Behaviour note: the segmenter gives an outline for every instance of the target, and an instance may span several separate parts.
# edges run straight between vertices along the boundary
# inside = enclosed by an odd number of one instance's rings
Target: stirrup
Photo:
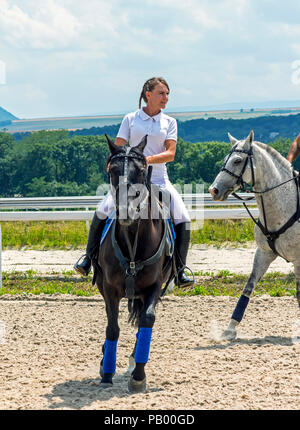
[[[184,269],[187,269],[191,274],[193,278],[190,282],[182,283],[181,285],[179,278],[179,270],[177,270],[177,273],[175,278],[176,282],[176,284],[178,287],[182,287],[182,288],[190,286],[195,284],[195,277],[193,272],[189,267],[185,266],[182,266],[184,267],[180,269],[180,273],[182,270],[184,275]]]
[[[79,265],[80,260],[86,257],[87,257],[91,260],[89,256],[87,254],[83,254],[77,261],[74,265],[73,268],[80,274],[87,277],[91,270],[91,263],[89,269],[86,271],[81,270],[80,263]]]

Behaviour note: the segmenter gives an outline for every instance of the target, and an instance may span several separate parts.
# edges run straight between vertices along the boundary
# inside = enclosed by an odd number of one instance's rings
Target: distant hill
[[[183,140],[192,142],[211,141],[228,141],[228,132],[236,138],[241,139],[245,137],[249,134],[250,130],[254,130],[256,140],[267,143],[279,137],[293,139],[300,133],[300,114],[295,115],[275,116],[264,116],[239,120],[237,119],[221,119],[209,118],[206,120],[202,119],[198,119],[182,122],[178,124],[178,134]]]
[[[10,124],[12,120],[14,120],[19,119],[13,115],[12,114],[1,107],[0,108],[0,125],[3,126],[8,125]]]
[[[255,139],[265,143],[273,141],[279,137],[293,139],[300,133],[300,114],[292,114],[290,115],[269,115],[243,119],[234,119],[230,118],[224,119],[209,118],[205,119],[195,119],[183,121],[178,120],[178,136],[184,140],[189,142],[228,141],[228,132],[236,138],[241,139],[247,136],[252,128],[255,134]],[[115,138],[119,129],[120,123],[116,124],[100,127],[95,127],[72,130],[69,131],[70,138],[75,135],[84,136],[108,134],[111,138]],[[30,135],[30,132],[17,132],[13,134],[16,140],[20,140],[24,137]]]
[[[252,128],[254,131],[256,140],[264,142],[269,142],[279,137],[294,139],[300,132],[300,114],[295,115],[275,116],[263,116],[254,118],[242,119],[218,119],[214,118],[202,119],[195,119],[182,122],[178,120],[178,136],[184,140],[189,142],[228,141],[228,132],[238,139],[242,139],[248,135]],[[102,127],[93,127],[89,129],[70,131],[70,136],[75,135],[100,135],[106,133],[113,138],[116,136],[120,124]]]

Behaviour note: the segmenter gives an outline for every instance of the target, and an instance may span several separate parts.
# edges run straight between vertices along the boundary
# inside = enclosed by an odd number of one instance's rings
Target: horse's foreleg
[[[134,360],[135,366],[130,379],[128,387],[130,392],[143,392],[146,388],[146,381],[145,366],[148,361],[149,357],[152,334],[152,330],[155,320],[155,309],[160,293],[160,285],[158,285],[153,288],[153,292],[149,296],[145,298],[144,306],[139,319],[139,330],[138,330],[136,343],[134,351]]]
[[[222,338],[228,340],[232,340],[236,338],[237,333],[236,328],[242,319],[250,298],[252,292],[257,284],[261,278],[265,273],[270,265],[275,259],[278,256],[271,251],[264,251],[258,248],[255,254],[253,266],[251,274],[245,286],[232,315],[230,322],[226,330],[222,333]]]
[[[136,335],[136,340],[134,348],[129,358],[129,363],[128,372],[132,372],[134,369],[136,364],[135,361],[135,356],[137,344],[138,338],[138,332]]]
[[[100,374],[102,378],[100,384],[100,386],[104,388],[112,385],[112,379],[115,373],[116,367],[116,360],[117,344],[119,336],[119,331],[118,320],[120,297],[114,293],[114,289],[112,287],[109,291],[109,293],[104,296],[105,300],[107,317],[108,322],[106,330],[106,339],[102,350],[104,355],[100,365]]]

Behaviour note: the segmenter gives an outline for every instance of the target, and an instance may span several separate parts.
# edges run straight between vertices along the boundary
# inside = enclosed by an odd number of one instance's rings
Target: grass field
[[[88,235],[85,222],[77,221],[74,222],[68,221],[64,222],[1,222],[2,236],[2,249],[18,249],[22,248],[31,249],[39,249],[43,250],[50,249],[76,249],[85,248]],[[206,220],[201,230],[193,230],[191,233],[191,244],[206,244],[220,247],[229,242],[242,244],[253,240],[253,230],[254,226],[252,220]]]
[[[92,277],[84,278],[79,277],[72,271],[67,272],[61,276],[56,277],[52,275],[51,277],[42,276],[31,270],[25,272],[3,273],[3,285],[0,291],[0,296],[6,294],[21,294],[25,296],[41,294],[71,294],[79,296],[93,296],[99,292],[96,286],[92,286]],[[196,282],[195,286],[184,289],[175,287],[173,293],[178,296],[187,296],[202,295],[219,296],[223,295],[227,296],[238,297],[241,293],[248,276],[233,274],[228,271],[220,271],[218,274],[206,273],[201,272],[195,273]],[[263,279],[259,282],[253,294],[255,296],[265,294],[275,297],[287,295],[296,295],[296,286],[295,279],[293,274],[284,274],[277,272],[273,272],[265,275]]]

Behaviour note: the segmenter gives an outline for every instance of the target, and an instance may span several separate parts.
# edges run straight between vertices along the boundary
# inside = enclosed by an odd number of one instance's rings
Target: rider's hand
[[[148,156],[144,158],[146,158],[146,163],[147,165],[151,164],[152,161],[151,160],[152,156]]]

